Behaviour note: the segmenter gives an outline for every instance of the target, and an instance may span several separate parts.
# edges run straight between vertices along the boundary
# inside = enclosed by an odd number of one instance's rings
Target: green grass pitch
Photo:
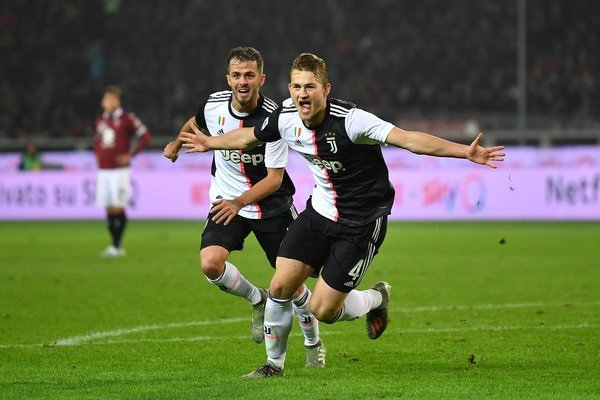
[[[483,222],[479,223],[391,223],[385,242],[360,286],[365,289],[382,278],[392,285],[390,324],[382,337],[375,341],[367,339],[363,319],[321,326],[322,337],[328,349],[327,367],[321,370],[304,369],[304,349],[296,321],[290,338],[285,378],[250,382],[239,377],[265,361],[264,345],[253,344],[249,335],[250,306],[242,299],[226,295],[206,281],[198,268],[197,251],[202,222],[160,222],[131,220],[124,240],[129,255],[121,259],[101,259],[98,253],[107,245],[108,235],[103,222],[0,222],[0,399],[390,399],[505,398],[584,399],[600,398],[600,223]],[[244,251],[232,254],[232,260],[254,284],[267,286],[272,272],[251,235]]]

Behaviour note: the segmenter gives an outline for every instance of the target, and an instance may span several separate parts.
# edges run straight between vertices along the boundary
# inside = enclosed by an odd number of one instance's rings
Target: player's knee
[[[224,268],[224,263],[217,259],[213,257],[207,256],[209,257],[201,256],[200,261],[200,266],[202,271],[206,277],[213,280],[219,278],[223,274]]]
[[[339,310],[337,310],[324,303],[314,302],[311,301],[310,306],[310,310],[313,315],[321,322],[328,324],[332,324],[334,322]]]
[[[292,299],[297,290],[297,288],[289,286],[289,283],[285,282],[279,280],[274,277],[271,281],[269,287],[269,297],[277,299]]]
[[[284,295],[286,292],[285,287],[281,282],[274,280],[272,280],[269,286],[269,296],[276,299],[283,299],[288,297]]]

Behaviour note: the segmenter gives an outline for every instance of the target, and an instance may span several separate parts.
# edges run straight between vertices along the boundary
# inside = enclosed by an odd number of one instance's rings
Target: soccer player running
[[[121,106],[122,88],[112,85],[105,89],[101,102],[103,113],[95,121],[94,149],[98,167],[96,187],[96,206],[106,209],[106,214],[108,229],[113,242],[100,254],[105,257],[118,257],[125,256],[125,249],[120,245],[127,221],[126,211],[130,198],[131,189],[130,176],[130,164],[133,157],[149,145],[151,138],[151,133],[134,113],[125,111]],[[133,138],[137,138],[137,145],[132,150],[132,142]]]
[[[418,154],[462,158],[494,168],[494,162],[503,160],[502,146],[487,148],[480,146],[481,132],[469,146],[452,142],[421,132],[403,130],[350,103],[328,97],[331,87],[325,62],[314,54],[302,53],[293,61],[290,72],[289,92],[291,97],[256,127],[237,129],[224,136],[206,138],[193,126],[194,134],[182,133],[180,138],[186,142],[187,152],[203,152],[213,149],[247,149],[262,143],[282,139],[306,159],[316,183],[306,209],[291,225],[280,247],[276,271],[271,281],[264,322],[266,336],[267,362],[244,377],[250,379],[283,376],[288,336],[291,326],[291,297],[309,276],[320,271],[310,302],[310,309],[319,320],[328,323],[356,319],[366,314],[366,331],[369,339],[378,339],[387,327],[390,285],[382,280],[367,290],[356,290],[386,235],[387,218],[393,203],[394,193],[380,146],[389,144]]]
[[[267,293],[265,289],[259,289],[245,278],[236,266],[227,261],[231,251],[242,249],[246,237],[253,232],[274,269],[279,247],[289,225],[297,215],[291,200],[296,189],[284,168],[287,163],[288,145],[280,139],[248,151],[232,150],[214,152],[211,176],[210,197],[212,204],[202,236],[200,258],[201,269],[209,281],[227,293],[244,298],[253,305],[251,332],[254,342],[261,343],[264,339],[264,316]],[[201,127],[209,137],[217,137],[238,127],[254,127],[277,107],[276,103],[261,94],[259,89],[265,82],[262,56],[256,49],[249,47],[238,47],[231,50],[227,57],[227,82],[231,89],[214,93],[201,105],[195,117],[191,117],[182,128],[182,132],[193,132],[192,127]],[[306,367],[324,367],[326,350],[320,339],[318,322],[309,311],[310,290],[304,285],[298,285],[290,297],[304,335],[304,342],[306,349]],[[175,162],[183,143],[178,137],[164,148],[164,156]]]

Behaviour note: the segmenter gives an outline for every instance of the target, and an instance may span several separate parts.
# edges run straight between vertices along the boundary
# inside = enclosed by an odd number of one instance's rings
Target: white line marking
[[[600,301],[582,302],[566,302],[568,301],[560,303],[544,303],[540,302],[522,303],[492,304],[468,305],[433,306],[426,306],[410,308],[390,308],[391,312],[409,313],[428,312],[447,311],[458,310],[468,310],[491,309],[513,309],[517,308],[554,307],[561,307],[590,306],[596,306],[600,305]]]
[[[565,330],[588,329],[596,329],[600,328],[600,324],[590,324],[586,322],[581,324],[571,325],[563,325],[549,326],[545,325],[529,326],[486,326],[468,327],[446,328],[407,329],[401,329],[399,333],[403,334],[446,333],[476,331],[491,332],[521,330]],[[248,339],[247,335],[242,336],[215,337],[207,336],[200,336],[185,338],[178,337],[172,338],[138,339],[107,340],[95,342],[94,345],[130,344],[151,342],[150,343],[196,342],[228,339],[233,340],[241,340]],[[333,335],[346,334],[349,332],[333,331],[328,331],[320,333],[325,337]],[[292,333],[289,337],[297,337],[302,336],[302,333]]]
[[[96,332],[86,335],[72,337],[63,339],[59,339],[52,343],[51,346],[74,346],[97,339],[108,337],[122,336],[127,334],[134,333],[173,328],[180,328],[196,326],[203,326],[213,324],[223,324],[236,323],[249,320],[249,318],[230,318],[213,321],[197,321],[177,323],[171,323],[164,325],[148,325],[125,329],[121,329],[110,331]]]
[[[123,336],[128,334],[173,328],[180,328],[196,326],[203,326],[213,324],[221,324],[236,323],[250,320],[247,316],[246,318],[233,318],[217,320],[196,321],[177,323],[172,323],[161,325],[157,324],[153,325],[146,325],[125,329],[119,329],[111,331],[101,331],[79,336],[75,336],[56,340],[48,343],[38,344],[17,344],[13,345],[7,344],[0,344],[0,348],[17,348],[40,347],[69,346],[76,346],[86,342],[90,342],[94,340],[109,337]]]
[[[532,325],[510,326],[486,326],[464,327],[458,327],[454,328],[450,327],[442,328],[408,329],[401,330],[401,334],[440,333],[460,332],[475,331],[487,331],[491,332],[498,331],[527,330],[563,330],[586,329],[596,329],[600,328],[600,324],[590,324],[587,322],[573,325]]]
[[[195,321],[164,324],[144,325],[131,328],[94,332],[89,334],[58,339],[49,343],[33,344],[0,344],[0,349],[26,348],[64,346],[76,346],[86,343],[95,341],[95,344],[108,344],[154,342],[199,341],[223,339],[223,337],[200,336],[189,338],[147,339],[117,340],[103,340],[101,339],[123,336],[129,334],[165,329],[212,325],[227,324],[249,321],[248,317],[215,320]],[[600,301],[592,301],[590,302],[535,303],[482,304],[478,305],[429,306],[391,309],[390,312],[409,313],[461,310],[494,309],[507,309],[518,308],[596,306],[600,305]],[[583,329],[595,329],[600,328],[600,324],[590,324],[585,322],[577,325],[560,325],[552,326],[546,325],[524,326],[493,326],[432,328],[420,329],[406,329],[400,330],[401,334],[458,332],[477,331],[535,330],[543,329],[554,330]],[[227,337],[227,339],[245,339],[247,336],[237,336],[235,337]],[[325,335],[335,335],[343,332],[325,332]]]

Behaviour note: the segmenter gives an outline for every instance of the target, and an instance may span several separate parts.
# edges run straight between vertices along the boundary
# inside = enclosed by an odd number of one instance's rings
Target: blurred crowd
[[[349,100],[390,120],[455,114],[484,113],[516,114],[519,94],[517,83],[518,0],[503,1],[493,0],[372,0],[307,0],[300,2],[264,0],[254,2],[201,0],[174,1],[158,0],[13,0],[0,2],[0,137],[18,137],[26,135],[90,137],[94,118],[100,111],[99,103],[104,86],[115,83],[124,89],[124,107],[137,113],[155,135],[174,135],[185,120],[195,113],[199,102],[213,91],[225,89],[225,58],[229,49],[241,45],[256,47],[264,55],[267,80],[263,93],[279,101],[287,96],[287,80],[290,63],[299,52],[311,51],[326,59],[333,87],[332,96]],[[527,112],[570,122],[597,119],[600,106],[600,12],[596,0],[527,0]]]

